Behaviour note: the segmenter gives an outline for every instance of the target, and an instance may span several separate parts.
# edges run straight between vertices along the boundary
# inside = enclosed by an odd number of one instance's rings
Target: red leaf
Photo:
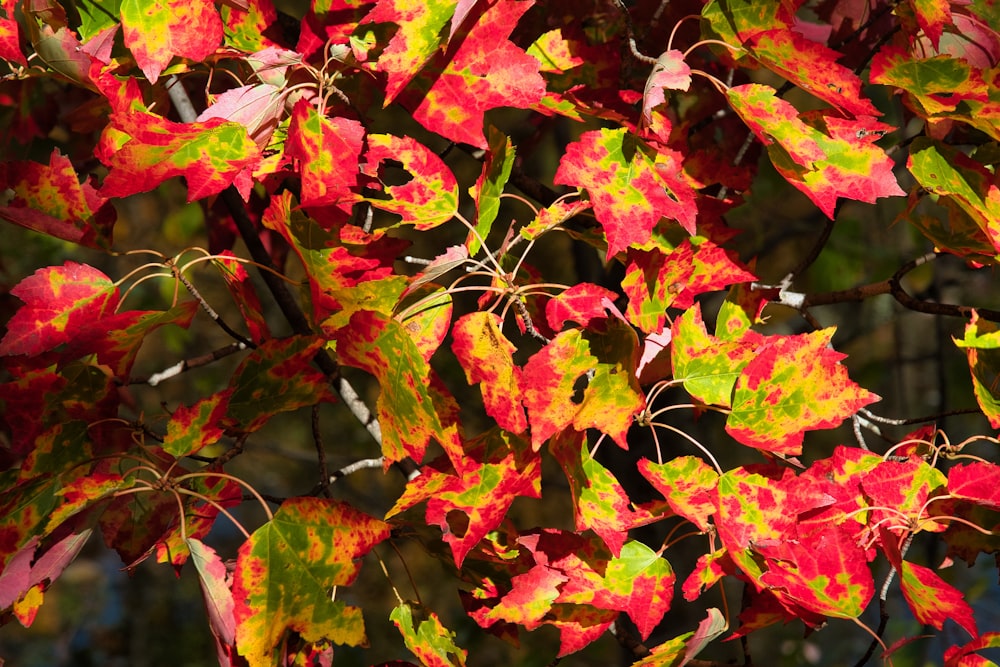
[[[589,283],[578,283],[550,299],[545,306],[546,320],[553,331],[561,331],[568,320],[574,322],[585,328],[590,328],[594,320],[602,320],[607,318],[609,305],[613,306],[617,296],[614,292],[599,286]]]
[[[1000,469],[997,465],[981,462],[974,462],[967,464],[954,466],[949,469],[947,486],[949,495],[956,498],[963,498],[993,509],[1000,509]]]
[[[140,68],[150,83],[154,83],[175,55],[201,62],[220,45],[223,37],[223,25],[216,6],[208,0],[153,0],[134,2],[130,0],[122,3],[121,16],[125,46],[130,49]]]
[[[595,216],[604,228],[608,241],[608,259],[631,245],[641,245],[649,241],[654,226],[664,217],[675,220],[689,233],[694,234],[697,209],[692,188],[681,176],[681,155],[665,148],[657,152],[622,128],[617,130],[606,129],[584,133],[580,139],[567,147],[554,178],[554,183],[585,188],[594,206]]]
[[[215,551],[197,539],[188,539],[187,544],[192,556],[192,560],[198,573],[202,593],[208,612],[210,629],[218,645],[225,647],[235,645],[235,603],[227,581],[226,566]]]
[[[523,433],[527,428],[527,421],[522,403],[523,399],[522,370],[514,364],[513,357],[516,347],[502,334],[500,317],[492,313],[477,311],[464,316],[454,323],[452,349],[463,368],[469,383],[479,383],[486,412],[495,419],[500,427],[514,434]]]
[[[413,117],[428,129],[456,142],[486,149],[487,143],[483,133],[485,111],[500,107],[528,108],[540,99],[546,87],[539,73],[539,62],[506,39],[525,12],[533,5],[533,1],[498,0],[489,6],[469,29],[457,50],[442,66],[431,63],[425,70],[433,82],[413,112]]]
[[[36,355],[68,342],[91,322],[98,321],[113,313],[118,304],[118,289],[105,274],[89,266],[67,261],[63,266],[40,269],[14,287],[10,293],[23,301],[25,305],[20,308],[7,324],[8,331],[0,342],[0,355]]]
[[[836,363],[846,356],[828,348],[834,330],[829,329],[797,336],[774,336],[766,338],[763,345],[754,351],[754,357],[740,374],[734,390],[732,410],[727,420],[726,431],[743,444],[783,455],[799,455],[805,431],[835,427],[862,407],[880,399],[849,380],[845,367]]]
[[[14,162],[0,164],[0,189],[11,189],[13,194],[8,204],[0,209],[0,218],[33,230],[92,248],[108,249],[112,241],[112,229],[116,216],[115,211],[88,181],[81,182],[71,161],[53,148],[48,165],[32,162]]]
[[[122,197],[150,190],[169,178],[182,175],[187,182],[189,202],[217,194],[234,183],[246,199],[249,194],[250,174],[262,160],[259,149],[247,134],[247,128],[240,124],[219,119],[193,123],[176,123],[148,111],[112,113],[112,122],[105,131],[106,138],[112,132],[125,135],[124,144],[116,150],[103,152],[100,157],[110,169],[100,193],[108,197]]]
[[[298,160],[302,178],[301,205],[312,206],[339,205],[346,209],[359,197],[351,190],[358,185],[358,172],[350,166],[358,164],[362,148],[364,129],[358,121],[345,118],[329,118],[320,114],[306,99],[297,102],[292,112],[285,152],[288,157]]]
[[[386,516],[392,516],[424,500],[428,500],[426,515],[428,524],[440,526],[444,532],[444,541],[451,546],[456,565],[461,567],[469,551],[490,531],[494,530],[505,517],[510,506],[517,497],[541,498],[541,460],[526,441],[497,429],[493,429],[464,444],[470,463],[460,476],[453,472],[440,472],[430,465],[424,468],[422,474],[410,481],[405,491]],[[464,514],[464,518],[455,515],[459,513]]]

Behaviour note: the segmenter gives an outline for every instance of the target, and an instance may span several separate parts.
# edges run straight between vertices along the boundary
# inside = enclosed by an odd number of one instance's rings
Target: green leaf
[[[470,194],[475,201],[478,215],[474,233],[470,231],[466,244],[470,256],[475,256],[488,236],[500,209],[501,197],[511,172],[515,157],[515,150],[510,139],[493,126],[488,125],[488,149],[481,174],[475,185],[470,188]]]
[[[323,640],[355,646],[368,644],[360,610],[332,597],[337,587],[350,585],[359,573],[360,563],[355,561],[389,536],[389,526],[340,502],[313,498],[298,498],[285,501],[270,521],[254,532],[240,548],[233,579],[237,646],[251,667],[269,667],[274,664],[273,651],[288,631],[297,632],[305,642],[314,643]]]
[[[671,353],[674,379],[682,381],[685,389],[695,398],[707,404],[728,407],[732,406],[732,393],[736,382],[743,370],[755,356],[755,351],[764,339],[760,334],[747,330],[728,340],[709,335],[702,319],[700,304],[696,304],[675,320],[672,328]]]
[[[391,612],[389,617],[399,630],[408,649],[427,667],[463,667],[469,653],[455,644],[455,634],[446,628],[435,613],[414,602],[402,602]]]
[[[617,130],[605,129],[583,133],[580,140],[568,146],[554,178],[554,183],[585,188],[593,204],[596,217],[603,227],[608,240],[608,259],[629,246],[645,244],[650,240],[653,228],[664,217],[675,220],[689,233],[694,234],[697,209],[694,199],[694,191],[681,175],[681,154],[668,149],[654,150],[627,132],[623,127]]]
[[[948,199],[954,203],[984,231],[996,250],[1000,251],[1000,189],[997,179],[990,169],[952,147],[927,139],[918,137],[911,146],[907,166],[922,187],[932,193]]]

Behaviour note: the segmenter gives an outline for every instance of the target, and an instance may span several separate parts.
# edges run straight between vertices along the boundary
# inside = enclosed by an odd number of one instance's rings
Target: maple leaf
[[[178,406],[170,416],[163,442],[163,447],[165,451],[178,458],[196,453],[201,449],[218,441],[224,433],[222,423],[228,409],[228,401],[231,391],[224,391],[199,400],[191,406]]]
[[[965,600],[961,592],[946,582],[931,569],[903,560],[895,539],[885,531],[880,529],[881,536],[880,541],[887,559],[900,575],[900,583],[903,595],[918,621],[941,630],[946,620],[953,620],[962,627],[974,638],[980,636],[972,609]]]
[[[513,357],[516,348],[503,334],[500,328],[502,322],[497,314],[479,311],[465,315],[455,322],[452,333],[453,337],[452,349],[463,368],[468,382],[480,384],[485,410],[497,423],[500,427],[514,434],[522,434],[527,428],[527,421],[522,403],[524,395],[522,376],[522,370],[514,364]]]
[[[846,356],[828,348],[834,332],[832,328],[796,336],[773,336],[765,338],[763,345],[754,351],[754,356],[743,369],[735,385],[731,410],[726,425],[726,431],[741,443],[766,451],[784,455],[799,455],[805,431],[834,427],[863,407],[881,399],[850,381],[845,368],[837,363]]]
[[[318,113],[309,101],[302,99],[297,102],[292,111],[285,151],[288,157],[298,160],[302,177],[301,204],[307,207],[312,206],[339,205],[346,208],[359,197],[351,190],[358,185],[358,172],[344,166],[356,164],[361,153],[365,130],[358,121],[345,118],[329,118]]]
[[[623,448],[627,448],[626,435],[635,415],[644,407],[645,401],[634,374],[637,361],[637,341],[634,331],[621,320],[610,319],[605,335],[584,335],[579,329],[571,329],[560,333],[547,345],[528,360],[522,371],[524,402],[532,434],[532,445],[537,451],[545,440],[571,424],[578,430],[596,428],[608,434]]]
[[[417,100],[412,116],[426,128],[456,142],[486,149],[488,145],[483,133],[484,114],[488,110],[500,107],[528,108],[542,97],[546,86],[539,72],[539,61],[506,39],[525,12],[534,4],[533,0],[498,0],[488,6],[470,27],[455,51],[442,63],[431,61],[415,84],[426,91],[420,99],[416,95],[404,96],[404,103]]]
[[[377,208],[400,215],[404,224],[413,224],[418,231],[430,229],[450,220],[456,214],[458,203],[458,187],[454,175],[443,161],[429,149],[412,138],[384,134],[368,135],[367,166],[364,173],[377,178],[379,164],[388,160],[401,163],[404,169],[413,176],[411,181],[401,185],[389,185],[384,188],[391,199],[367,198],[368,202]]]
[[[201,62],[221,44],[223,36],[222,21],[214,4],[208,0],[121,0],[121,18],[125,45],[132,53],[139,67],[150,83],[154,83],[175,55]]]
[[[0,6],[3,10],[3,16],[0,16],[0,58],[27,67],[27,62],[20,48],[20,30],[15,15],[15,8],[18,0],[4,0]]]
[[[516,497],[541,498],[541,459],[530,447],[528,442],[502,430],[495,428],[464,443],[469,462],[460,476],[440,462],[424,468],[422,474],[409,482],[405,491],[386,516],[390,517],[426,499],[428,503],[426,514],[428,524],[440,526],[444,532],[444,541],[450,545],[457,565],[461,567],[469,551],[488,533],[500,524]],[[459,512],[466,516],[461,522],[455,515]]]
[[[669,149],[654,150],[621,127],[617,130],[605,129],[583,133],[580,139],[567,147],[554,178],[556,184],[575,186],[585,188],[594,207],[595,215],[603,227],[608,240],[608,259],[631,245],[641,245],[649,241],[654,227],[664,217],[675,220],[692,235],[695,231],[696,207],[692,187],[681,177],[681,155]]]
[[[370,551],[373,546],[389,537],[389,526],[340,502],[313,498],[287,499],[268,523],[256,530],[240,548],[233,578],[237,646],[251,667],[273,665],[272,652],[288,630],[297,632],[304,641],[311,643],[326,640],[341,644],[358,645],[367,643],[361,610],[331,599],[330,590],[334,587],[351,585],[361,566],[356,560]]]
[[[240,6],[224,5],[219,9],[224,26],[225,44],[248,53],[258,52],[266,48],[274,47],[278,45],[271,37],[278,20],[278,14],[271,0],[241,0]]]
[[[210,629],[216,642],[220,657],[225,656],[225,648],[235,644],[236,627],[234,598],[227,582],[227,570],[225,564],[215,551],[197,539],[188,539],[186,542],[199,578],[199,582],[208,613]]]
[[[286,339],[271,339],[256,348],[240,365],[233,374],[229,388],[228,400],[223,399],[226,407],[226,419],[244,432],[256,431],[278,412],[293,410],[323,402],[333,402],[335,398],[327,378],[321,373],[310,366],[313,358],[325,341],[317,337],[291,337]],[[210,400],[202,409],[213,409]]]
[[[648,125],[652,120],[652,109],[665,101],[664,89],[687,91],[691,82],[691,69],[684,61],[684,55],[681,51],[669,50],[657,57],[656,61],[645,84],[643,95],[642,119]]]
[[[243,263],[237,260],[231,251],[225,250],[213,259],[213,263],[218,267],[227,287],[247,325],[251,339],[254,343],[259,344],[271,337],[258,294]]]
[[[662,331],[666,320],[666,309],[671,306],[685,309],[693,305],[694,296],[721,289],[736,283],[754,281],[755,276],[741,267],[722,249],[710,241],[700,240],[695,246],[690,239],[686,239],[671,252],[666,253],[657,248],[647,251],[630,248],[627,253],[627,269],[621,285],[629,299],[626,315],[631,322],[647,333],[658,333]]]
[[[429,0],[418,4],[401,0],[379,0],[361,23],[394,23],[399,27],[379,57],[376,69],[388,75],[384,104],[388,105],[405,85],[419,72],[440,46],[442,29],[456,10],[456,0]]]
[[[102,319],[113,313],[118,304],[118,289],[106,275],[91,266],[67,261],[63,266],[40,269],[16,285],[10,293],[25,302],[8,323],[6,333],[0,343],[0,355],[36,355],[68,342],[91,322]]]
[[[1000,372],[1000,328],[995,323],[981,319],[974,310],[972,317],[967,325],[962,339],[952,338],[957,347],[965,349],[973,383],[974,391],[978,404],[994,429],[1000,427],[1000,398],[996,391],[996,378]]]
[[[446,628],[435,613],[414,602],[402,602],[391,612],[389,617],[400,631],[407,647],[427,667],[464,667],[468,652],[454,644],[455,634]]]
[[[773,88],[758,83],[731,87],[726,93],[734,110],[767,148],[774,166],[790,183],[813,201],[827,216],[832,218],[838,196],[874,204],[878,198],[904,195],[893,174],[894,162],[873,142],[886,131],[893,128],[866,116],[851,120],[815,113],[801,115],[791,104],[777,97]]]
[[[598,321],[605,320],[609,311],[617,311],[614,305],[617,295],[608,289],[589,283],[578,283],[547,301],[545,305],[546,322],[553,331],[561,331],[569,320],[587,328],[598,325]]]
[[[793,5],[782,3],[763,4],[752,0],[713,0],[701,11],[712,30],[728,43],[742,48],[751,56],[769,69],[820,99],[854,116],[864,115],[877,116],[880,112],[861,92],[862,81],[851,69],[836,62],[842,54],[808,38],[795,29],[801,25],[794,13]]]
[[[399,322],[373,311],[360,310],[351,317],[350,323],[336,333],[337,353],[341,363],[367,371],[378,379],[380,387],[377,409],[383,437],[382,450],[387,466],[408,456],[418,462],[422,461],[427,444],[432,437],[443,447],[456,471],[460,473],[469,465],[462,448],[457,406],[436,377],[411,338]]]
[[[960,211],[956,216],[957,220],[964,214],[986,234],[996,251],[1000,254],[1000,187],[995,174],[985,165],[949,146],[927,139],[918,138],[911,147],[907,167],[922,187],[931,192],[953,202]]]
[[[112,229],[116,216],[115,211],[88,181],[80,182],[75,169],[69,159],[53,148],[48,165],[32,162],[18,162],[0,163],[0,189],[10,189],[13,195],[5,206],[0,207],[0,218],[54,237],[93,248],[108,249],[112,241]]]
[[[667,501],[675,513],[688,519],[701,530],[707,532],[709,528],[708,519],[716,510],[716,501],[715,490],[718,480],[718,473],[700,459],[693,456],[682,456],[663,463],[654,463],[647,459],[639,459],[638,468],[641,473]]]
[[[481,174],[469,191],[476,203],[477,219],[474,233],[470,231],[466,244],[470,256],[474,256],[488,236],[494,221],[499,213],[501,197],[514,163],[515,153],[511,140],[490,124],[488,130],[488,147]]]
[[[695,398],[707,404],[728,407],[732,405],[732,392],[740,373],[755,356],[755,351],[764,340],[763,336],[748,329],[750,323],[745,317],[738,319],[738,327],[717,338],[708,334],[702,318],[700,305],[696,304],[674,320],[671,332],[671,359],[674,378],[683,382],[684,388]],[[731,304],[724,303],[719,318],[720,325],[728,321],[727,315],[735,315],[738,308]]]
[[[246,199],[249,193],[250,174],[260,162],[262,156],[257,146],[248,136],[246,126],[216,118],[205,122],[176,123],[156,114],[143,111],[113,113],[106,134],[117,131],[126,137],[124,144],[113,151],[105,151],[99,156],[110,169],[101,189],[101,196],[122,197],[151,190],[170,177],[183,176],[187,182],[189,202],[219,193],[234,183]]]
[[[568,479],[573,500],[574,516],[577,530],[581,532],[589,528],[599,535],[615,557],[619,557],[629,531],[636,522],[636,513],[632,510],[628,496],[614,475],[590,456],[584,435],[570,431],[556,436],[550,443],[550,450],[563,469]]]
[[[945,475],[922,459],[911,459],[904,461],[884,461],[869,471],[859,483],[873,508],[869,525],[878,525],[885,531],[892,531],[896,534],[907,534],[921,530],[939,532],[945,529],[945,524],[934,522],[928,515],[927,503],[932,497],[943,493],[947,483]]]

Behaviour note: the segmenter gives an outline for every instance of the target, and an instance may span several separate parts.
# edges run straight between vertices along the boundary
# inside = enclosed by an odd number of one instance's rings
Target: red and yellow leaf
[[[703,9],[702,16],[708,20],[712,29],[726,42],[743,50],[767,68],[818,98],[849,114],[856,116],[878,116],[881,112],[861,93],[862,81],[851,69],[838,63],[841,54],[805,36],[801,30],[801,23],[792,4],[780,3],[762,3],[755,0],[714,0]]]
[[[727,93],[730,102],[736,112],[767,148],[774,166],[789,182],[813,201],[831,219],[839,197],[871,203],[882,197],[904,195],[893,174],[894,161],[873,142],[891,127],[865,116],[852,120],[814,113],[800,115],[792,105],[776,96],[773,88],[759,84],[749,84],[730,88]]]
[[[413,111],[414,118],[428,129],[456,142],[487,149],[488,145],[483,133],[485,111],[500,107],[528,108],[542,97],[546,86],[539,72],[539,61],[516,46],[507,38],[525,12],[533,5],[533,1],[498,0],[483,11],[469,29],[457,50],[442,64],[432,61],[425,70],[430,86]]]
[[[727,420],[726,431],[741,443],[766,451],[784,455],[800,455],[804,431],[835,427],[863,407],[880,399],[851,381],[845,368],[837,363],[846,356],[828,348],[834,329],[795,336],[770,336],[754,353],[753,359],[744,367],[735,385],[731,412]]]
[[[425,467],[422,474],[409,482],[406,490],[386,516],[392,516],[424,500],[428,501],[426,515],[428,524],[440,526],[444,532],[444,541],[450,545],[457,565],[461,567],[469,551],[489,532],[495,529],[505,517],[510,506],[516,497],[541,498],[541,458],[530,447],[529,442],[498,429],[493,429],[464,444],[470,463],[460,475],[454,474],[454,470],[440,471],[431,466]]]
[[[121,0],[121,14],[124,42],[132,53],[139,67],[150,82],[154,84],[175,55],[197,61],[202,61],[219,47],[223,38],[223,24],[214,3],[207,0]]]
[[[427,230],[446,222],[456,214],[458,203],[458,187],[454,176],[445,163],[427,147],[410,137],[401,137],[385,134],[368,135],[367,167],[366,174],[377,178],[379,164],[388,160],[402,163],[403,169],[412,176],[412,180],[402,185],[388,185],[384,188],[390,199],[369,198],[365,200],[375,207],[402,216],[402,224],[412,224],[417,230]]]
[[[349,325],[336,333],[337,353],[341,363],[362,369],[371,374],[379,381],[380,389],[377,410],[382,432],[382,450],[387,466],[408,456],[421,463],[428,442],[432,437],[443,447],[457,472],[462,473],[469,464],[463,451],[455,401],[441,385],[402,324],[393,319],[371,311],[359,310],[351,319]]]
[[[0,218],[56,238],[80,244],[87,247],[108,249],[112,241],[112,229],[117,215],[107,200],[87,181],[81,182],[70,160],[54,149],[51,154],[48,165],[34,162],[18,162],[0,163],[0,188],[11,191],[13,195],[5,206],[0,207]]]
[[[638,468],[642,474],[666,500],[675,513],[686,518],[705,533],[709,530],[708,518],[715,512],[717,507],[716,488],[719,477],[718,473],[699,458],[692,456],[683,456],[674,458],[664,463],[655,463],[647,459],[639,459]]]
[[[250,176],[262,157],[257,146],[248,136],[246,127],[241,124],[220,119],[191,123],[176,123],[158,115],[142,111],[114,113],[107,130],[124,134],[125,142],[116,150],[102,153],[101,157],[110,170],[102,185],[101,196],[122,197],[151,190],[170,177],[183,176],[187,184],[189,202],[217,194],[234,183],[244,196],[249,196]]]
[[[379,0],[363,21],[377,23],[392,22],[399,27],[379,57],[377,64],[378,71],[385,72],[388,76],[385,92],[385,105],[389,104],[403,87],[419,72],[441,45],[443,28],[455,12],[456,0],[426,0],[422,2],[410,2],[406,0]]]
[[[628,532],[636,523],[636,514],[631,507],[630,499],[614,475],[590,456],[584,434],[565,430],[550,441],[550,450],[565,472],[573,499],[574,518],[577,531],[592,530],[601,538],[615,557],[621,556],[621,549],[628,537]]]
[[[501,320],[496,314],[479,311],[462,316],[454,325],[452,349],[463,368],[469,383],[479,383],[486,412],[495,420],[500,427],[514,434],[524,433],[528,426],[522,402],[524,398],[522,370],[514,364],[513,357],[516,348],[503,334],[500,328]]]
[[[0,342],[0,355],[36,355],[68,342],[90,323],[103,319],[113,313],[118,304],[118,289],[106,275],[91,266],[67,261],[63,266],[40,269],[16,285],[10,293],[24,302],[7,324],[7,332]]]
[[[298,160],[302,179],[301,206],[315,206],[338,205],[346,209],[360,197],[351,190],[358,185],[358,171],[350,166],[358,164],[364,137],[364,129],[358,121],[339,117],[329,118],[318,113],[309,101],[301,99],[293,109],[284,151],[288,157]]]
[[[273,652],[288,631],[296,632],[307,642],[331,641],[338,644],[362,645],[367,643],[361,610],[330,598],[333,587],[351,585],[360,570],[360,563],[356,561],[389,535],[389,526],[340,502],[313,498],[298,498],[285,501],[269,522],[254,532],[240,548],[233,579],[237,646],[251,667],[265,667],[274,664]]]
[[[675,220],[689,233],[694,234],[697,211],[693,190],[681,175],[681,155],[668,149],[654,150],[632,135],[624,127],[616,130],[606,129],[584,133],[579,140],[568,146],[554,178],[554,183],[585,188],[593,204],[596,217],[603,227],[608,241],[608,259],[631,245],[642,245],[649,241],[654,227],[663,218]]]

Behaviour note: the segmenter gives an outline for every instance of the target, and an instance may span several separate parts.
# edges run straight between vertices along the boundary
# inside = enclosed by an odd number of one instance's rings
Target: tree
[[[1000,312],[914,293],[910,278],[944,254],[960,259],[963,280],[1000,259],[1000,192],[995,171],[1000,137],[1000,17],[990,3],[935,0],[848,2],[541,0],[336,0],[272,5],[270,0],[3,2],[0,12],[3,119],[0,216],[65,256],[9,284],[4,356],[1,608],[30,625],[48,589],[89,540],[102,540],[130,569],[147,558],[197,571],[221,665],[325,664],[344,646],[365,646],[370,600],[344,596],[363,568],[387,570],[380,553],[417,543],[449,569],[448,587],[480,630],[509,640],[546,625],[560,638],[548,659],[570,655],[612,632],[637,665],[719,664],[741,653],[749,665],[759,630],[794,620],[811,631],[834,619],[853,620],[872,646],[853,657],[891,656],[914,637],[887,631],[889,590],[901,590],[910,614],[930,633],[958,624],[941,659],[948,665],[986,664],[977,652],[1000,645],[938,565],[999,552],[1000,470],[980,444],[1000,425]],[[851,378],[832,329],[814,314],[821,305],[871,304],[877,299],[965,326],[953,341],[970,371],[980,432],[958,439],[935,427],[947,414],[890,417],[876,409],[880,397]],[[808,268],[839,257],[830,240],[849,220],[888,216],[927,245],[875,283],[811,291]],[[805,196],[806,244],[781,282],[763,280],[770,255],[738,256],[735,223],[781,182]],[[316,446],[311,480],[282,498],[259,491],[261,429],[285,413],[304,422]],[[386,573],[392,594],[399,656],[434,666],[466,664],[467,651],[436,609],[408,598]],[[177,250],[126,209],[130,196],[179,187],[193,217]],[[320,405],[348,412],[371,435],[366,454],[339,470],[330,465]],[[542,469],[556,463],[565,475],[572,515],[558,528],[512,506],[565,493]],[[343,481],[345,476],[397,477],[402,488],[373,513]],[[701,623],[654,633],[669,609],[700,604]],[[236,552],[213,546],[212,526],[232,521],[244,535]],[[678,408],[703,415],[710,441],[674,423]],[[189,378],[219,364],[228,374],[199,384]],[[875,262],[879,248],[860,243],[853,261]],[[845,424],[834,448],[812,434]],[[697,562],[684,560],[679,541],[697,545]],[[4,247],[5,264],[21,266],[18,248]],[[789,313],[801,314],[800,325],[768,322]],[[260,506],[263,523],[242,506]]]

